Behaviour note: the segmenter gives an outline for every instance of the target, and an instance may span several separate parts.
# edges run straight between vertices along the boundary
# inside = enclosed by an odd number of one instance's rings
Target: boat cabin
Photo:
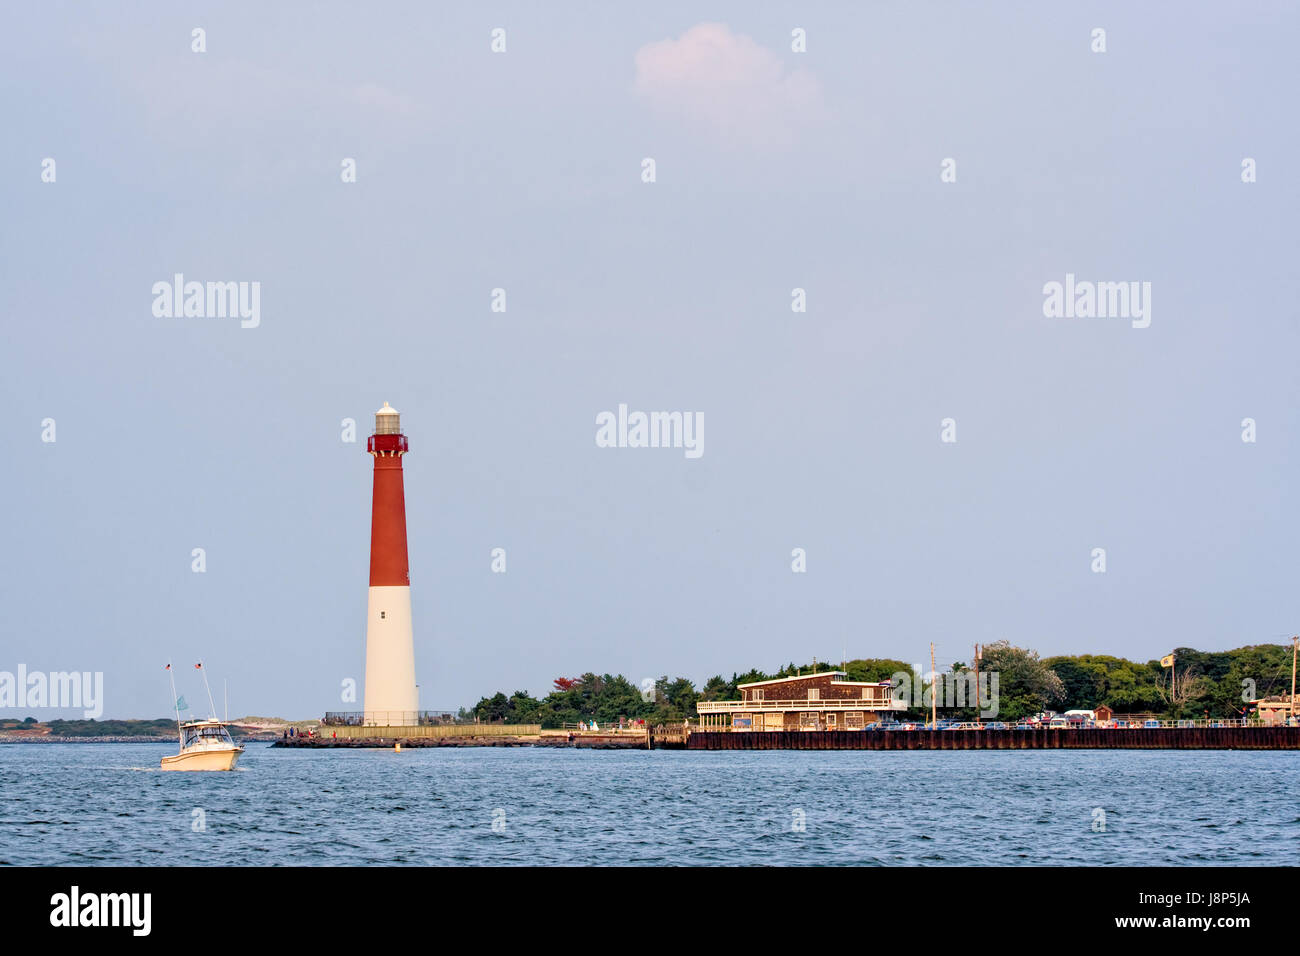
[[[234,745],[233,739],[223,723],[216,720],[202,720],[183,723],[181,730],[181,746],[183,750],[193,747],[204,747],[218,745],[225,747]]]

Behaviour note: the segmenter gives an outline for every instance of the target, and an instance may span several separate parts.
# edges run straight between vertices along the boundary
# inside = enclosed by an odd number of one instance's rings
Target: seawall
[[[307,739],[369,739],[393,741],[397,740],[434,739],[461,737],[506,737],[529,736],[540,734],[541,728],[539,724],[433,724],[429,725],[405,726],[352,725],[338,726],[323,725],[316,728],[316,737]],[[296,741],[304,738],[294,737],[289,740]]]
[[[1063,729],[951,731],[939,730],[720,732],[692,732],[687,739],[687,750],[1023,750],[1053,749],[1165,749],[1254,750],[1300,750],[1300,727],[1198,727],[1188,728]]]

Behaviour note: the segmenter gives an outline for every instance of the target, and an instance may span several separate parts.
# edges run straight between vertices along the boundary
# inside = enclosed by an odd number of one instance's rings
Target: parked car
[[[1014,725],[1014,729],[1021,730],[1032,730],[1038,728],[1038,724],[1027,722],[1019,722]]]
[[[1147,720],[1141,725],[1145,728],[1159,728],[1161,723],[1157,720]]]
[[[1003,730],[1008,729],[1008,725],[1003,722],[989,722],[982,725],[987,729],[994,730]]]
[[[973,722],[948,722],[939,729],[952,731],[979,730],[985,729],[983,725]]]

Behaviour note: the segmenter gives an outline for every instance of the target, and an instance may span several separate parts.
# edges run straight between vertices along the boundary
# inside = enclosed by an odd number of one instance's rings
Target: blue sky
[[[1211,649],[1282,640],[1296,629],[1297,328],[1295,114],[1300,16],[1292,5],[793,4],[343,5],[32,5],[8,13],[0,39],[3,373],[0,669],[104,671],[105,716],[163,716],[170,702],[162,664],[201,658],[230,686],[231,712],[305,717],[342,708],[340,682],[363,677],[371,464],[363,445],[373,411],[388,400],[403,413],[413,606],[421,705],[445,708],[587,671],[691,677],[842,655],[953,661],[1000,637],[1049,653],[1108,653],[1149,660],[1176,645]],[[1042,287],[1065,277],[1152,283],[1152,323],[1044,317]],[[151,286],[179,272],[194,280],[261,282],[261,322],[153,316]],[[706,452],[596,447],[595,416],[618,407],[703,413]],[[339,440],[345,417],[358,420],[359,444]],[[807,573],[791,572],[791,549],[806,549]],[[491,289],[507,290],[507,312],[490,311]],[[507,574],[490,571],[495,547],[507,549]],[[345,157],[357,160],[357,183],[340,182]],[[191,573],[193,548],[206,549],[207,572]],[[807,312],[791,312],[793,288],[807,290]],[[952,417],[958,441],[940,442],[940,421]],[[940,182],[940,162],[952,157],[958,181]],[[1106,573],[1090,570],[1095,547],[1107,549]],[[206,53],[191,52],[193,28],[206,30]],[[1245,157],[1256,160],[1258,182],[1240,180]],[[807,53],[791,51],[793,29],[806,30]],[[1106,53],[1090,50],[1095,27],[1106,29]]]

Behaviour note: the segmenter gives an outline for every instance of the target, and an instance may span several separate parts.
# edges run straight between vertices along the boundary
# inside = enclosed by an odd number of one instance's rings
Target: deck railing
[[[638,725],[626,720],[622,726],[616,721],[605,723],[596,720],[598,730],[592,731],[590,725],[591,721],[579,722],[563,722],[560,729],[569,731],[598,733],[603,734],[645,734],[648,725]]]
[[[476,721],[460,719],[455,711],[447,710],[426,710],[422,711],[370,711],[348,712],[326,712],[320,723],[325,726],[419,726],[423,725],[475,723]]]
[[[908,705],[887,696],[858,699],[805,699],[738,701],[702,701],[697,703],[697,712],[701,714],[714,713],[789,711],[803,710],[810,711],[853,711],[906,710]]]

